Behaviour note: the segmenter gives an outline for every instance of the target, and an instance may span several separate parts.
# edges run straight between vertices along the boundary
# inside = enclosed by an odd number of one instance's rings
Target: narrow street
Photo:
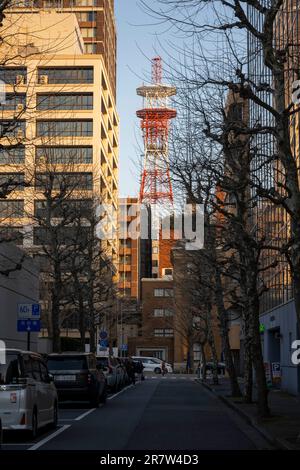
[[[109,397],[106,405],[96,410],[91,410],[82,404],[63,404],[60,409],[59,428],[55,431],[42,432],[36,442],[22,440],[20,436],[16,442],[14,435],[7,436],[3,448],[9,450],[75,450],[127,450],[211,450],[215,449],[226,450],[243,450],[268,449],[269,445],[263,440],[261,436],[205,389],[190,377],[172,376],[164,377],[150,376],[143,382],[127,388],[120,393]]]

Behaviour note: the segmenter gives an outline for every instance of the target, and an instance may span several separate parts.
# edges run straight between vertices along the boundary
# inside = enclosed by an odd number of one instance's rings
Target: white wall
[[[6,343],[6,347],[11,347],[23,349],[27,349],[27,333],[17,333],[17,307],[18,303],[39,303],[39,272],[37,267],[30,257],[26,257],[23,262],[21,270],[15,270],[6,276],[0,273],[0,339]],[[22,259],[24,252],[20,249],[12,244],[4,243],[0,243],[0,272],[16,266]],[[31,350],[37,351],[37,333],[31,333]]]

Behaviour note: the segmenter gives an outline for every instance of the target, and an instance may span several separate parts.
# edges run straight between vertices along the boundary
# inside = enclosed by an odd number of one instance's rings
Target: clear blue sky
[[[136,95],[136,88],[141,85],[143,81],[149,80],[151,67],[149,60],[158,53],[163,56],[162,45],[164,40],[170,39],[167,34],[162,34],[164,28],[160,26],[153,26],[153,21],[146,13],[142,11],[137,0],[115,0],[115,12],[117,23],[118,45],[118,57],[117,61],[118,71],[118,88],[117,105],[120,117],[120,197],[129,195],[133,196],[138,194],[140,169],[139,160],[138,138],[140,137],[139,123],[135,113],[142,104],[141,98]],[[150,5],[155,3],[151,0]]]

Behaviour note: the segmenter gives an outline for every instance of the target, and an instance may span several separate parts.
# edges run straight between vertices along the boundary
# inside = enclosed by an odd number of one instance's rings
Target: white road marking
[[[86,417],[88,415],[96,410],[96,408],[92,408],[94,409],[91,409],[79,416],[74,419],[75,421],[79,421]]]
[[[26,450],[32,450],[32,451],[36,450],[54,438],[72,426],[70,425],[64,425],[64,426],[40,441]]]
[[[124,388],[119,392],[107,398],[107,400],[110,400],[114,398],[122,393],[126,390],[134,386],[132,384]]]

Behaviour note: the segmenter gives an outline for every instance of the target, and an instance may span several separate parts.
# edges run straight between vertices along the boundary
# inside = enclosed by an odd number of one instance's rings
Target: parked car
[[[122,379],[121,374],[120,365],[116,358],[109,356],[97,356],[97,366],[101,369],[105,376],[107,381],[108,389],[115,392],[119,390],[122,385],[121,381]]]
[[[163,361],[160,359],[152,357],[134,356],[132,356],[133,361],[134,360],[138,359],[142,361],[144,368],[144,372],[153,372],[159,374],[162,372],[162,365]],[[173,371],[171,364],[167,363],[167,362],[165,363],[167,372],[172,373]]]
[[[105,403],[107,396],[107,381],[103,372],[97,365],[96,356],[92,353],[83,353],[71,352],[69,353],[63,353],[59,354],[55,353],[49,355],[47,361],[48,367],[54,378],[54,382],[57,388],[59,398],[62,400],[85,400],[89,401],[92,407],[98,407],[99,403]]]
[[[48,424],[56,428],[58,417],[58,401],[56,388],[53,382],[53,378],[49,373],[47,366],[41,355],[33,352],[28,352],[15,349],[8,349],[6,352],[6,359],[4,364],[0,363],[0,418],[3,430],[30,430],[34,439],[40,428]]]

